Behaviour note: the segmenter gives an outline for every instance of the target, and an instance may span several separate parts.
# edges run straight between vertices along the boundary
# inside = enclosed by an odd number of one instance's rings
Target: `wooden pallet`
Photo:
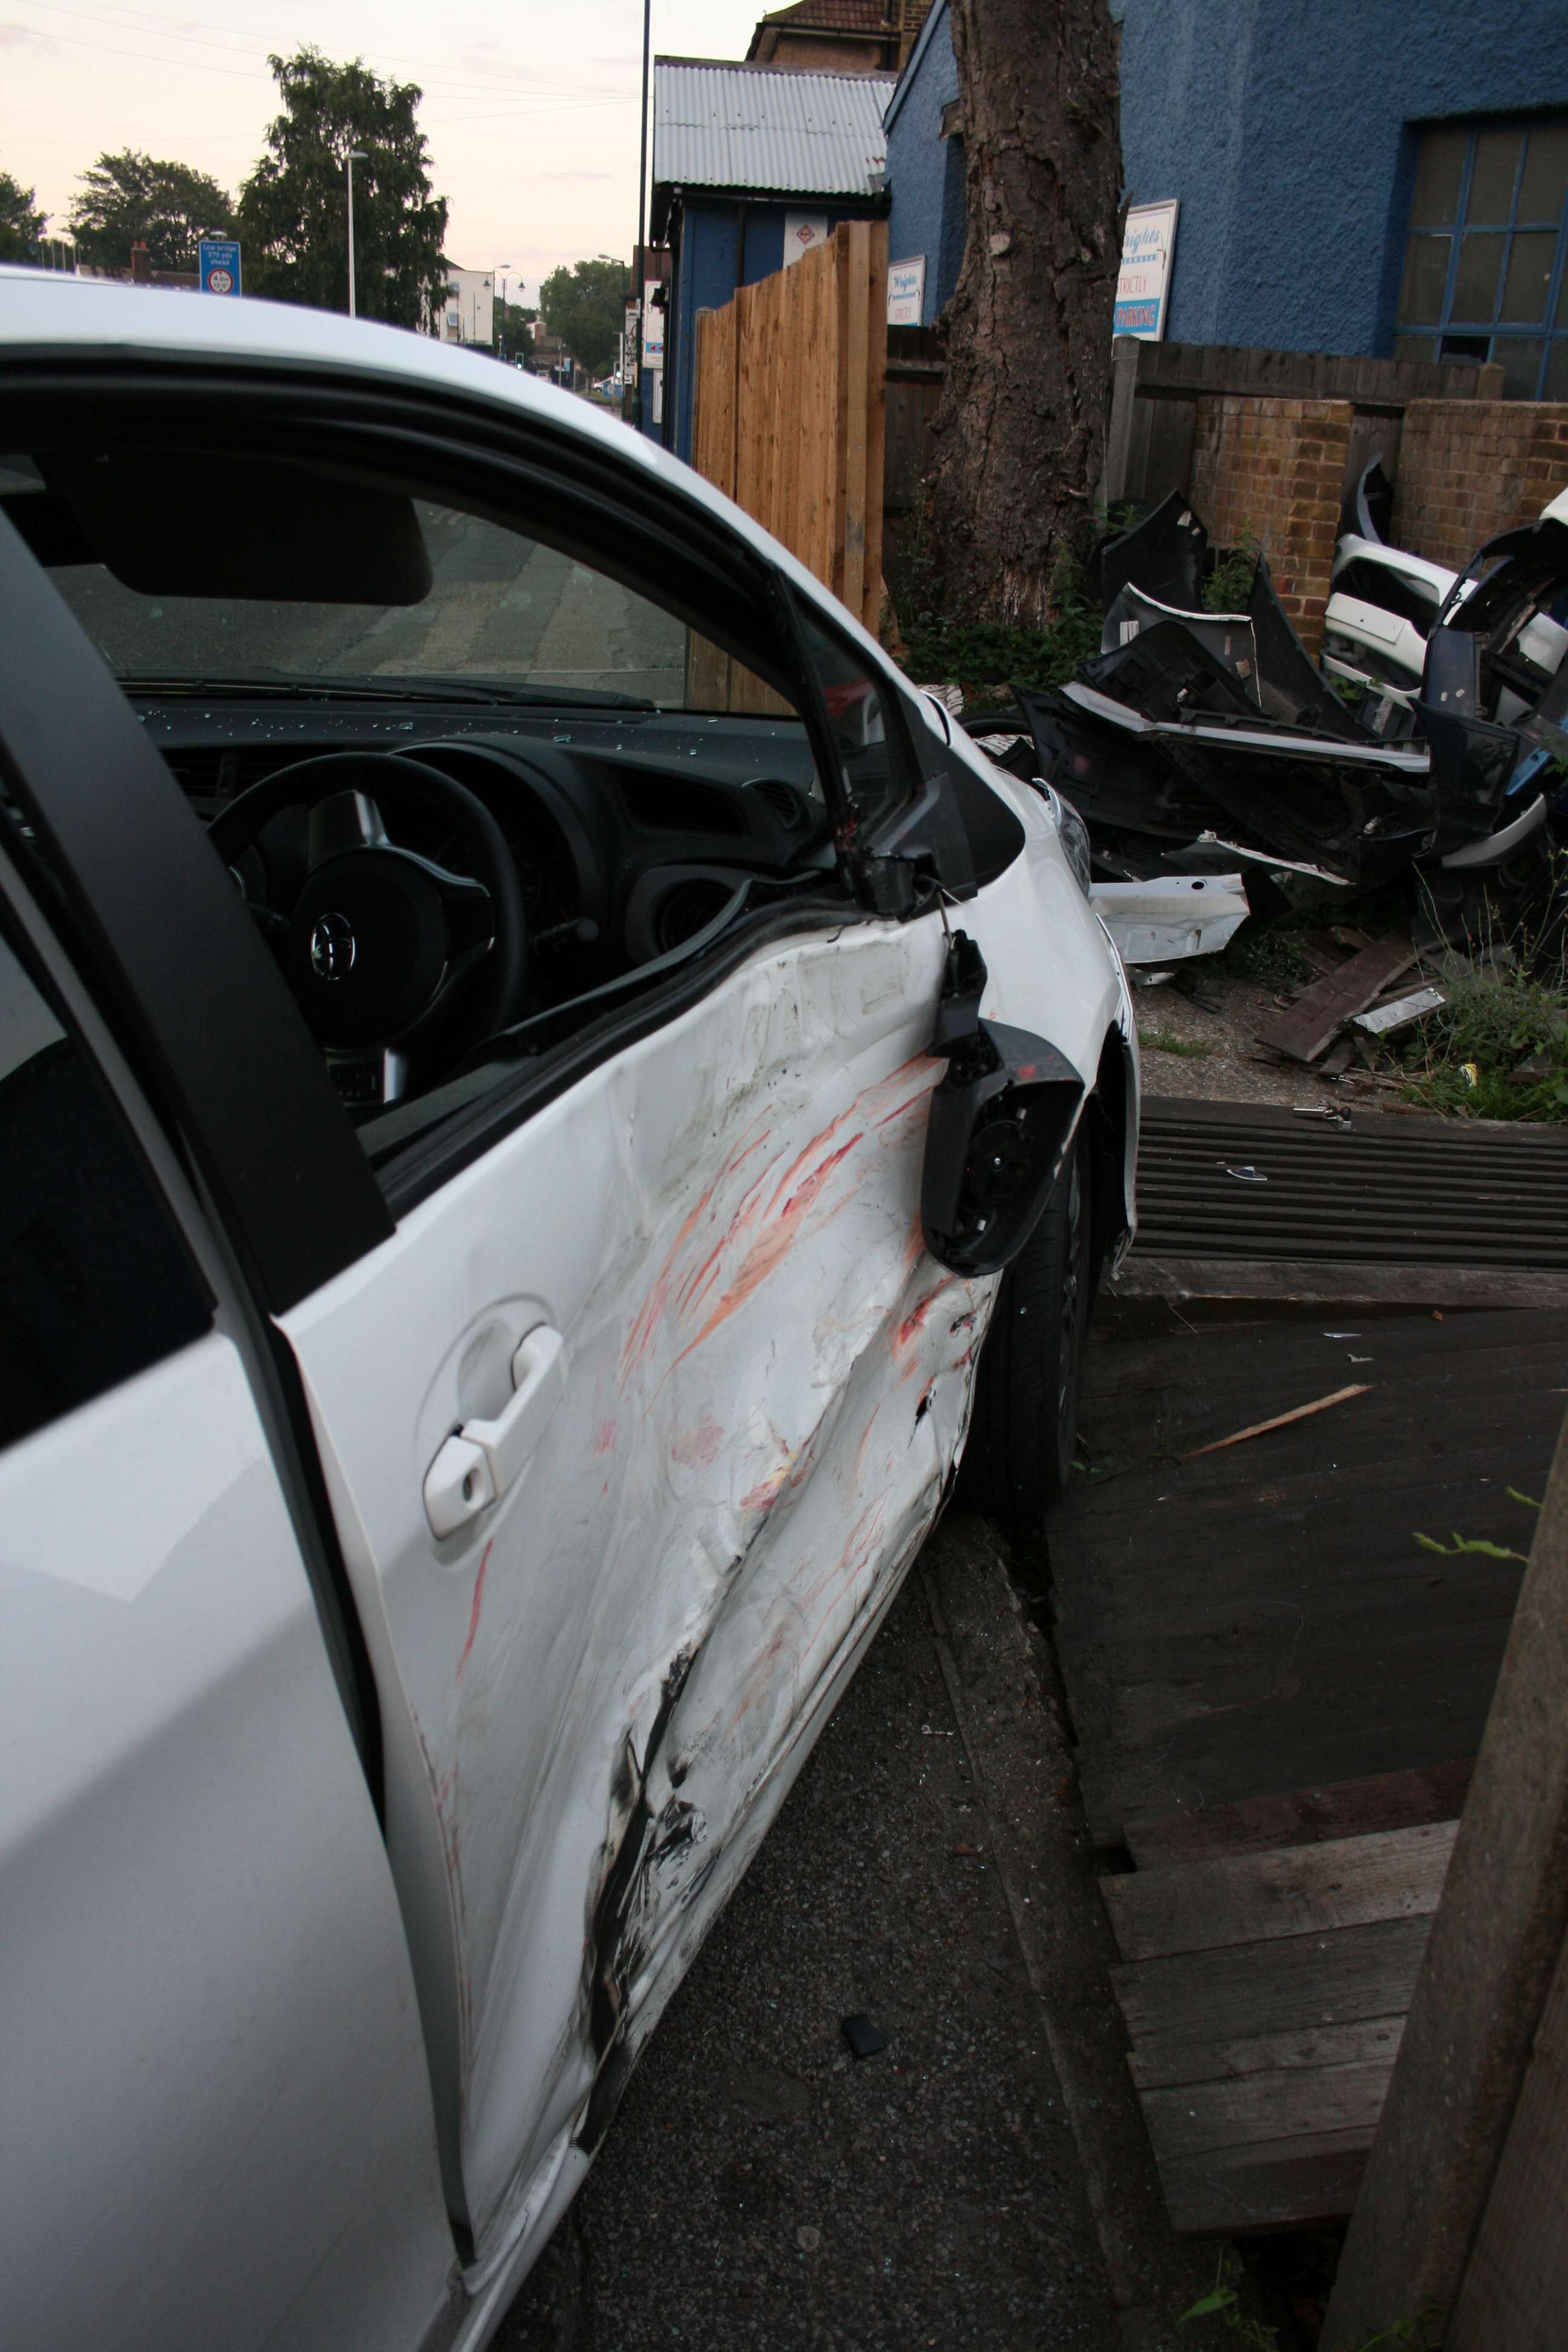
[[[1348,2214],[1378,2116],[1458,1825],[1451,1820],[1334,1840],[1159,1864],[1100,1881],[1122,1961],[1112,1979],[1130,2035],[1131,2069],[1173,2226],[1187,2232],[1264,2231]]]

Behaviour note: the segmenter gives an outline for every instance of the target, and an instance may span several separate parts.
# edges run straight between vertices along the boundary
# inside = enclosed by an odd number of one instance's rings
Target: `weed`
[[[1215,2287],[1181,2315],[1178,2325],[1184,2326],[1195,2319],[1215,2317],[1234,2338],[1255,2352],[1279,2352],[1279,2332],[1244,2310],[1233,2281],[1242,2275],[1240,2263],[1229,2248],[1221,2248]],[[1415,2345],[1419,2334],[1425,2336],[1429,2315],[1425,2313],[1416,2317],[1397,2322],[1358,2347],[1358,2352],[1381,2352],[1381,2347]]]
[[[905,642],[900,666],[915,679],[961,683],[967,697],[985,688],[1044,689],[1062,684],[1100,650],[1101,618],[1085,593],[1080,561],[1067,548],[1059,551],[1049,584],[1055,618],[1042,629],[978,620],[947,609],[944,579],[937,571],[925,488],[921,483],[911,499],[909,525],[889,585]]]
[[[1194,1059],[1207,1058],[1216,1050],[1212,1042],[1183,1037],[1167,1030],[1141,1030],[1138,1034],[1141,1049]]]
[[[1246,923],[1231,939],[1223,953],[1226,968],[1236,975],[1272,988],[1304,984],[1315,977],[1315,968],[1290,938],[1287,926],[1254,920]]]
[[[1434,1110],[1495,1118],[1538,1121],[1568,1121],[1568,993],[1560,971],[1541,979],[1518,964],[1472,963],[1447,987],[1447,1003],[1424,1021],[1404,1053],[1410,1099]],[[1510,1075],[1526,1056],[1539,1056],[1540,1075],[1525,1082]]]
[[[1220,555],[1202,587],[1204,608],[1211,613],[1226,614],[1246,613],[1251,593],[1261,544],[1255,528],[1248,522],[1240,529],[1239,544]]]

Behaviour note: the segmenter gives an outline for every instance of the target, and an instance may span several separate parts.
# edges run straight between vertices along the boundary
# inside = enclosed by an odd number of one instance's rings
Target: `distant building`
[[[651,238],[670,247],[670,278],[666,292],[662,416],[655,436],[682,457],[690,458],[696,320],[700,310],[724,306],[739,289],[788,266],[844,220],[885,215],[883,110],[894,85],[887,75],[816,72],[729,61],[661,58],[655,60]],[[643,430],[655,434],[651,402],[645,404]]]
[[[448,265],[445,302],[436,312],[437,338],[445,342],[494,348],[495,337],[494,273]]]
[[[1510,396],[1568,398],[1568,11],[1560,0],[1514,0],[1511,7],[1366,8],[1365,0],[1328,0],[1289,10],[1264,0],[1110,0],[1121,28],[1121,134],[1126,197],[1133,204],[1180,201],[1164,331],[1173,341],[1500,364]],[[966,231],[963,131],[947,0],[935,0],[886,113],[891,261],[926,259],[923,324],[941,315],[956,284]]]
[[[746,60],[786,70],[868,74],[896,74],[909,54],[930,5],[930,0],[794,0],[794,5],[771,12],[756,23]]]

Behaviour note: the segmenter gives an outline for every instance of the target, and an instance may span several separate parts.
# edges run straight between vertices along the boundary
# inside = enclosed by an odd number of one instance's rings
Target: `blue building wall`
[[[1437,120],[1568,109],[1568,0],[1111,0],[1121,26],[1122,141],[1126,192],[1131,202],[1181,199],[1168,331],[1172,340],[1370,354],[1386,353],[1392,344],[1419,126]],[[946,0],[937,0],[888,112],[892,257],[927,254],[926,324],[941,314],[956,283],[964,232],[962,142],[940,139],[941,110],[958,92]]]
[[[958,76],[951,38],[947,0],[935,0],[887,113],[888,178],[890,193],[889,261],[904,261],[924,256],[927,268],[921,325],[932,325],[951,299],[962,263],[966,223],[963,143],[961,138],[942,139],[941,119],[943,109],[958,95]]]
[[[1468,6],[1440,0],[1125,0],[1121,11],[1122,142],[1127,193],[1133,203],[1177,195],[1181,201],[1168,332],[1173,340],[1376,354],[1392,343],[1419,125],[1438,119],[1568,108],[1568,8],[1562,0],[1518,0]]]
[[[706,198],[696,194],[687,196],[678,219],[666,327],[665,412],[662,432],[645,418],[644,429],[689,463],[691,454],[697,320],[700,310],[724,306],[741,286],[755,283],[784,267],[784,215],[800,210],[826,213],[830,234],[841,220],[867,217],[877,206],[797,195],[777,198]]]

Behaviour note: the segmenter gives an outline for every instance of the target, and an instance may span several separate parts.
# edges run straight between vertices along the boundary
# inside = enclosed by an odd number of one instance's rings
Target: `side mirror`
[[[939,1262],[967,1276],[1001,1272],[1024,1246],[1055,1186],[1085,1093],[1084,1082],[1064,1055],[1047,1042],[1023,1030],[980,1019],[978,1009],[988,974],[977,944],[961,930],[952,938],[931,1051],[948,1059],[947,1074],[932,1096],[922,1177],[921,1222],[925,1246]]]

